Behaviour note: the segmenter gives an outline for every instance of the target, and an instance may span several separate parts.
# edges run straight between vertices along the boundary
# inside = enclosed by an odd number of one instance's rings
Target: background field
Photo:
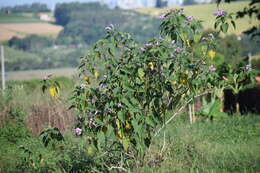
[[[215,17],[211,14],[216,10],[221,9],[228,11],[229,13],[233,12],[242,11],[244,7],[245,7],[249,4],[249,0],[248,2],[240,2],[224,3],[220,4],[218,8],[215,3],[211,4],[203,4],[187,6],[173,6],[165,8],[159,9],[153,8],[149,8],[137,9],[136,11],[143,13],[148,14],[155,16],[157,16],[161,14],[166,12],[168,10],[177,8],[184,8],[184,13],[188,15],[191,15],[203,21],[203,25],[205,29],[212,29],[214,25],[214,21]],[[236,20],[237,27],[235,31],[232,27],[229,31],[229,35],[231,33],[240,34],[247,29],[259,23],[256,19],[252,19],[252,20],[247,17],[244,17],[246,18]]]
[[[55,76],[59,76],[72,77],[76,75],[77,75],[77,69],[75,68],[63,68],[59,69],[55,69],[37,70],[21,71],[9,72],[7,74],[7,78],[5,78],[9,81],[18,80],[23,80],[38,79],[42,79],[46,76],[52,74]]]
[[[51,24],[41,20],[37,17],[36,17],[34,13],[12,13],[10,14],[0,13],[0,41],[5,41],[15,36],[23,37],[29,34],[51,35],[56,35],[62,30],[61,26]],[[52,14],[50,13],[46,13],[51,16]]]
[[[35,23],[44,22],[39,19],[40,18],[35,17],[33,13],[12,13],[10,14],[0,13],[0,22],[1,24],[6,23],[32,23],[37,22]]]
[[[13,37],[14,36],[22,37],[27,35],[30,34],[49,35],[57,35],[62,29],[62,27],[60,26],[47,23],[13,23],[11,24],[0,24],[0,41],[5,41]]]

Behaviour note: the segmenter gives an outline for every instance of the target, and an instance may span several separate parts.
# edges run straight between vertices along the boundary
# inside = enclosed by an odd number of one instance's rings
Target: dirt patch
[[[38,34],[42,35],[58,34],[63,28],[60,26],[47,23],[20,23],[16,24],[0,24],[0,41],[4,41],[8,40],[14,36],[23,37],[29,34]]]

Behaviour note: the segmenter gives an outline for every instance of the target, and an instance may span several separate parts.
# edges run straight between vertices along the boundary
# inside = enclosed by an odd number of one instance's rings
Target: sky
[[[35,2],[47,4],[50,8],[54,9],[56,3],[69,2],[76,2],[74,1],[81,2],[101,2],[105,3],[111,7],[113,7],[116,5],[120,6],[122,8],[128,8],[126,7],[133,8],[144,7],[144,6],[148,7],[152,7],[155,5],[155,1],[157,0],[0,0],[0,7],[11,6],[26,4],[30,4]],[[179,4],[184,0],[165,0],[168,1],[168,5],[174,5]],[[197,0],[200,1],[210,1],[208,0]]]
[[[47,4],[50,8],[54,8],[54,7],[56,3],[69,2],[76,2],[74,1],[81,2],[101,2],[105,3],[109,6],[113,8],[114,7],[117,5],[124,8],[125,7],[126,9],[129,5],[129,8],[136,8],[144,6],[151,7],[155,5],[155,1],[157,0],[0,0],[0,7],[11,6],[19,5],[24,4],[30,4],[35,2]],[[174,1],[172,0],[166,0],[169,1]],[[177,0],[174,0],[175,1]]]
[[[30,4],[36,2],[47,4],[50,7],[54,6],[55,4],[61,2],[59,3],[64,2],[72,2],[76,1],[83,2],[89,2],[98,1],[96,0],[0,0],[0,7],[7,6],[11,6],[25,4]]]

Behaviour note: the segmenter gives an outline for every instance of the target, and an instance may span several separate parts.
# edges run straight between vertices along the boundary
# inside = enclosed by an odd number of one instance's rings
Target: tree
[[[163,0],[156,0],[156,8],[161,8],[167,6],[167,1]]]
[[[182,4],[183,5],[193,5],[198,3],[194,0],[184,0]]]

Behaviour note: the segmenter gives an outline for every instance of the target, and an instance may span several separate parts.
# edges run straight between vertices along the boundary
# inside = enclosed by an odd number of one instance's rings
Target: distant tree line
[[[162,8],[167,6],[168,4],[169,3],[165,0],[156,0],[156,4],[155,7],[158,8]]]
[[[15,36],[11,38],[8,42],[8,46],[11,47],[25,51],[33,51],[47,47],[49,47],[53,45],[53,40],[49,38],[33,34],[23,38],[19,38]]]
[[[17,5],[13,7],[5,7],[1,8],[1,12],[5,12],[20,13],[28,12],[31,13],[44,12],[48,12],[52,11],[46,6],[48,5],[41,3],[33,3],[31,4]]]
[[[100,39],[104,34],[104,29],[106,25],[112,24],[121,31],[132,33],[136,38],[137,40],[142,42],[146,41],[150,38],[155,36],[159,29],[159,20],[155,18],[148,15],[140,14],[136,12],[128,10],[124,10],[116,8],[115,9],[111,9],[104,5],[97,3],[78,3],[65,3],[57,4],[55,10],[54,15],[56,20],[56,24],[64,26],[64,29],[60,33],[57,40],[59,44],[72,44],[82,43],[91,44]]]

